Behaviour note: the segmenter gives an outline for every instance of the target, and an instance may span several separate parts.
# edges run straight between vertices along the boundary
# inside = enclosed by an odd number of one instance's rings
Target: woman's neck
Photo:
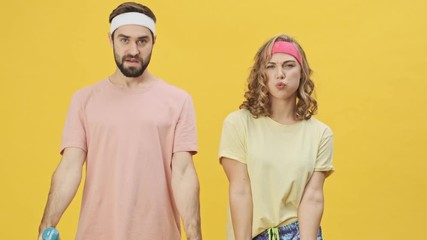
[[[296,117],[295,111],[296,107],[296,103],[295,99],[292,99],[288,100],[275,100],[277,101],[272,100],[271,103],[271,114],[270,118],[281,124],[292,124],[298,122],[298,120]]]

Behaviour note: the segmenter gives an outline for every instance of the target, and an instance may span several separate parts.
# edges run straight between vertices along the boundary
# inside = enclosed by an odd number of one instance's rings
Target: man
[[[192,158],[197,151],[195,115],[191,97],[184,91],[157,78],[147,70],[156,36],[155,27],[156,17],[148,7],[137,3],[122,3],[110,15],[111,28],[109,36],[117,67],[116,71],[109,77],[98,83],[80,90],[73,95],[65,125],[61,150],[62,159],[52,178],[51,188],[43,217],[39,229],[39,240],[44,229],[57,225],[63,213],[73,198],[81,181],[82,167],[86,161],[86,178],[83,195],[80,217],[76,240],[177,240],[181,239],[180,228],[181,217],[188,239],[202,239],[200,225],[199,196],[199,185]]]

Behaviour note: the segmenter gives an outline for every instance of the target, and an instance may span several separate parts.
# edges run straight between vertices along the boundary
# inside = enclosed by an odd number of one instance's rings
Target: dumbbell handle
[[[52,227],[50,227],[46,228],[43,232],[42,237],[43,240],[57,240],[59,236],[59,234],[58,230]]]

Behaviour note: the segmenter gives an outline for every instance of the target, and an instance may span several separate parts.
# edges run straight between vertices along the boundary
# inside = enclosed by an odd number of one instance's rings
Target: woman
[[[244,240],[268,240],[273,239],[288,240],[322,240],[320,225],[323,209],[323,186],[325,179],[334,169],[332,164],[333,146],[333,134],[328,126],[312,117],[316,113],[317,103],[313,96],[314,84],[310,78],[311,71],[303,50],[297,42],[287,35],[279,35],[269,40],[260,48],[255,57],[255,61],[248,79],[248,89],[244,96],[246,100],[241,105],[239,110],[230,114],[224,121],[219,154],[220,160],[229,181],[229,203],[230,211],[227,230],[227,239]]]

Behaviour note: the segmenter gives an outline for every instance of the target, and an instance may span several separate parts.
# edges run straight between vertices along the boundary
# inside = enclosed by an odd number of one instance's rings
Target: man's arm
[[[298,219],[300,227],[300,232],[301,240],[316,240],[323,212],[324,206],[324,202],[323,187],[326,176],[326,172],[314,172],[311,178],[305,188],[303,196],[298,211]]]
[[[41,233],[48,227],[55,227],[58,223],[62,215],[74,197],[81,181],[82,173],[82,168],[86,158],[86,152],[79,148],[65,148],[61,161],[53,175],[47,203],[45,209],[39,228],[39,239],[41,239]]]
[[[191,153],[187,152],[177,152],[173,154],[172,165],[172,185],[174,197],[178,210],[182,218],[187,239],[196,240],[202,240],[200,217],[199,192],[199,184]]]
[[[222,165],[229,181],[229,200],[232,222],[234,234],[236,240],[252,240],[252,229],[253,207],[251,188],[250,180],[247,169],[247,165],[238,161],[231,159],[223,157],[221,160]]]

